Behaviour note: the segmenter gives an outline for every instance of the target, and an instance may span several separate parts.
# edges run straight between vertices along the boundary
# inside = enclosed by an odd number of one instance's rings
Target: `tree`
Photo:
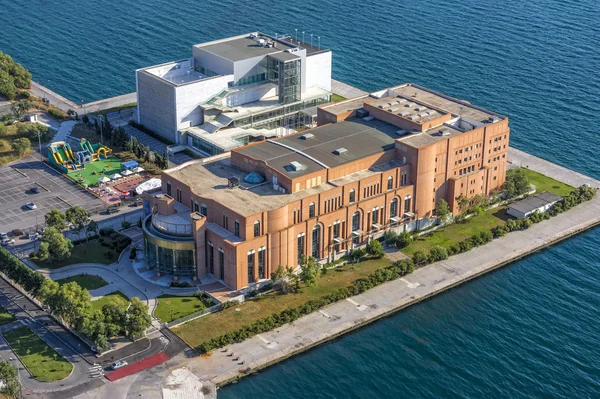
[[[22,100],[16,101],[11,105],[11,109],[14,114],[19,118],[23,115],[30,109],[34,106],[33,105],[30,100],[24,99]]]
[[[48,247],[48,260],[52,262],[59,261],[70,257],[73,246],[72,242],[64,237],[61,232],[54,227],[47,227],[42,236],[42,243],[47,243]]]
[[[408,246],[413,240],[412,234],[409,232],[404,232],[400,233],[397,237],[396,241],[396,245],[398,249],[402,249]]]
[[[0,97],[3,97],[9,100],[14,100],[16,93],[16,88],[13,77],[7,71],[0,69]]]
[[[125,328],[128,338],[135,339],[141,336],[146,329],[151,326],[151,319],[148,313],[148,306],[142,302],[138,297],[133,297],[126,314],[127,318],[125,325]]]
[[[20,385],[18,377],[18,372],[16,368],[12,366],[6,361],[2,361],[0,364],[0,379],[3,383],[0,393],[7,396],[13,397],[17,397],[20,391]]]
[[[449,206],[447,202],[443,199],[440,199],[437,204],[436,210],[437,214],[440,219],[441,223],[446,223],[447,219],[450,214]]]
[[[511,198],[528,193],[530,191],[531,187],[529,180],[527,176],[522,168],[516,169],[511,169],[506,172],[506,179],[503,188],[509,198]]]
[[[301,278],[307,286],[312,286],[316,285],[319,275],[320,266],[317,262],[315,258],[311,256],[306,258],[306,255],[302,255],[301,266]]]
[[[358,248],[351,251],[350,256],[356,264],[362,257],[364,257],[366,255],[366,251],[365,250],[361,248]]]
[[[41,242],[38,249],[37,254],[37,258],[43,261],[47,260],[49,257],[49,244],[46,242]]]
[[[83,230],[85,232],[86,242],[88,239],[87,228],[91,220],[90,215],[86,210],[78,206],[75,206],[70,208],[65,212],[65,216],[67,220],[75,226],[75,230],[79,233]]]
[[[65,230],[67,226],[66,221],[67,221],[66,217],[63,213],[58,210],[53,208],[50,212],[46,213],[45,218],[45,222],[47,227],[53,227],[60,231]]]
[[[376,258],[380,258],[384,256],[384,252],[383,248],[381,244],[378,240],[374,239],[371,239],[367,244],[366,248],[366,252],[370,255]]]
[[[396,245],[397,238],[397,234],[395,231],[389,230],[385,232],[383,238],[384,238],[384,242],[388,247]]]
[[[419,265],[427,262],[428,258],[424,251],[420,250],[416,250],[418,251],[415,251],[412,258],[413,262],[415,265]]]
[[[18,138],[11,141],[11,148],[18,153],[19,156],[23,155],[26,152],[31,149],[31,143],[29,139],[24,137],[20,138]]]
[[[87,232],[90,233],[96,234],[98,232],[99,228],[99,227],[98,223],[94,220],[90,220],[87,226]]]
[[[295,274],[294,269],[288,266],[285,267],[280,264],[277,269],[271,274],[271,278],[274,283],[279,285],[283,293],[287,293],[295,291],[299,286],[299,277]]]
[[[455,198],[458,204],[460,212],[463,213],[464,213],[468,210],[469,202],[468,198],[462,194],[459,195],[459,196]]]

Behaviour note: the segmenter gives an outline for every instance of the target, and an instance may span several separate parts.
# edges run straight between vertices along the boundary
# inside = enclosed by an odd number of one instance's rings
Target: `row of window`
[[[258,264],[258,280],[261,280],[265,278],[265,270],[266,248],[262,247],[258,249],[258,255],[255,250],[248,251],[248,269],[247,267],[248,275],[248,284],[249,284],[255,281],[255,260]]]
[[[502,158],[504,159],[506,156],[506,154],[503,154],[501,157],[499,156],[494,157],[490,159],[488,159],[488,163],[492,162],[493,160],[494,162],[500,160]]]
[[[475,171],[476,166],[474,165],[472,165],[465,168],[460,169],[459,171],[459,175],[467,174],[468,173]],[[477,167],[479,167],[479,164],[477,164]],[[456,175],[456,172],[455,173]]]

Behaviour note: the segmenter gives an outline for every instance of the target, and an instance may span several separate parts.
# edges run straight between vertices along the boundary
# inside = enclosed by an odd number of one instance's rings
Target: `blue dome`
[[[265,181],[265,178],[261,175],[259,173],[253,172],[251,173],[249,173],[244,179],[244,180],[246,183],[255,184],[261,183]]]

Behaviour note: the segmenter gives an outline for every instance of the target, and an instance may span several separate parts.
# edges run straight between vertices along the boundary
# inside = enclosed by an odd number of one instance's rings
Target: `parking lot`
[[[25,232],[33,230],[44,225],[44,215],[53,208],[63,211],[72,206],[80,206],[86,209],[91,213],[95,213],[105,207],[104,202],[87,192],[54,169],[38,160],[33,156],[28,156],[18,161],[0,167],[0,231],[7,233],[15,229],[19,229]],[[30,202],[34,203],[37,208],[29,211],[24,205]],[[31,189],[35,187],[39,188],[39,193],[32,193]]]

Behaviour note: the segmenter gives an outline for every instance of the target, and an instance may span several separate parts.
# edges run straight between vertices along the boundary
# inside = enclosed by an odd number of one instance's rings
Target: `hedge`
[[[46,278],[40,273],[32,270],[14,256],[4,248],[0,248],[0,271],[12,280],[23,287],[27,291],[37,297],[42,286]]]
[[[339,289],[332,293],[319,298],[310,300],[297,307],[287,309],[247,325],[245,325],[239,329],[213,338],[204,342],[197,348],[200,352],[205,353],[217,348],[240,342],[257,334],[272,330],[283,325],[294,321],[302,317],[320,309],[332,303],[340,301],[349,297],[357,295],[386,282],[394,280],[412,272],[414,268],[413,262],[409,260],[403,260],[393,263],[391,266],[379,269],[367,276],[353,282],[350,286]]]

